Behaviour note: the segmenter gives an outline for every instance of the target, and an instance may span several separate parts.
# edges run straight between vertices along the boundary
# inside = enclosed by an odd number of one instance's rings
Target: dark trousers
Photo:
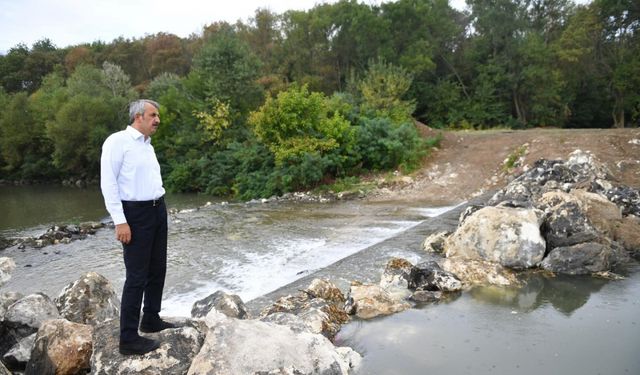
[[[142,206],[123,202],[124,213],[133,235],[129,244],[123,245],[124,261],[126,269],[126,279],[124,284],[121,303],[120,326],[120,341],[128,341],[135,339],[138,335],[138,328],[140,317],[140,310],[144,295],[144,312],[145,316],[157,317],[161,309],[161,303],[166,271],[167,247],[167,218],[166,207],[163,201],[155,206],[150,205]]]

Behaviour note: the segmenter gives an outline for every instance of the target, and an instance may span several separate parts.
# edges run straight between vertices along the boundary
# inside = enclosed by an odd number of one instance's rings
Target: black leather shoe
[[[142,355],[157,349],[161,346],[157,341],[147,338],[141,336],[131,341],[121,341],[119,345],[119,350],[120,354],[125,355]]]
[[[142,319],[139,330],[144,333],[153,333],[161,331],[167,329],[176,328],[175,324],[165,321],[158,317],[154,319]]]

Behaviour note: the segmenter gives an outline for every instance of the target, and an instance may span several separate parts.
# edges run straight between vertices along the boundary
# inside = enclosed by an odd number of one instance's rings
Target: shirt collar
[[[144,134],[143,134],[136,129],[129,125],[128,125],[125,131],[135,140],[139,140],[142,138],[143,141],[148,142],[150,142],[150,137],[148,137],[146,141],[144,139]]]

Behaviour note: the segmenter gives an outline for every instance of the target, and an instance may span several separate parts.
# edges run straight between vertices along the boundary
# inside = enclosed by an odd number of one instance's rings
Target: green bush
[[[364,119],[358,128],[357,135],[357,146],[358,152],[362,159],[362,168],[377,171],[392,169],[401,166],[407,169],[412,169],[417,165],[426,152],[425,144],[413,124],[407,123],[397,126],[392,123],[390,119],[384,118],[379,118],[375,119]]]

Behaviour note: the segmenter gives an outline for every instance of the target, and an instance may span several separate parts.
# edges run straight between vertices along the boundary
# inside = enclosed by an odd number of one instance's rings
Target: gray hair
[[[153,100],[147,99],[142,99],[131,102],[129,106],[129,110],[130,122],[133,123],[137,114],[143,115],[145,111],[145,104],[149,104],[153,106],[157,109],[159,109],[159,104]]]

